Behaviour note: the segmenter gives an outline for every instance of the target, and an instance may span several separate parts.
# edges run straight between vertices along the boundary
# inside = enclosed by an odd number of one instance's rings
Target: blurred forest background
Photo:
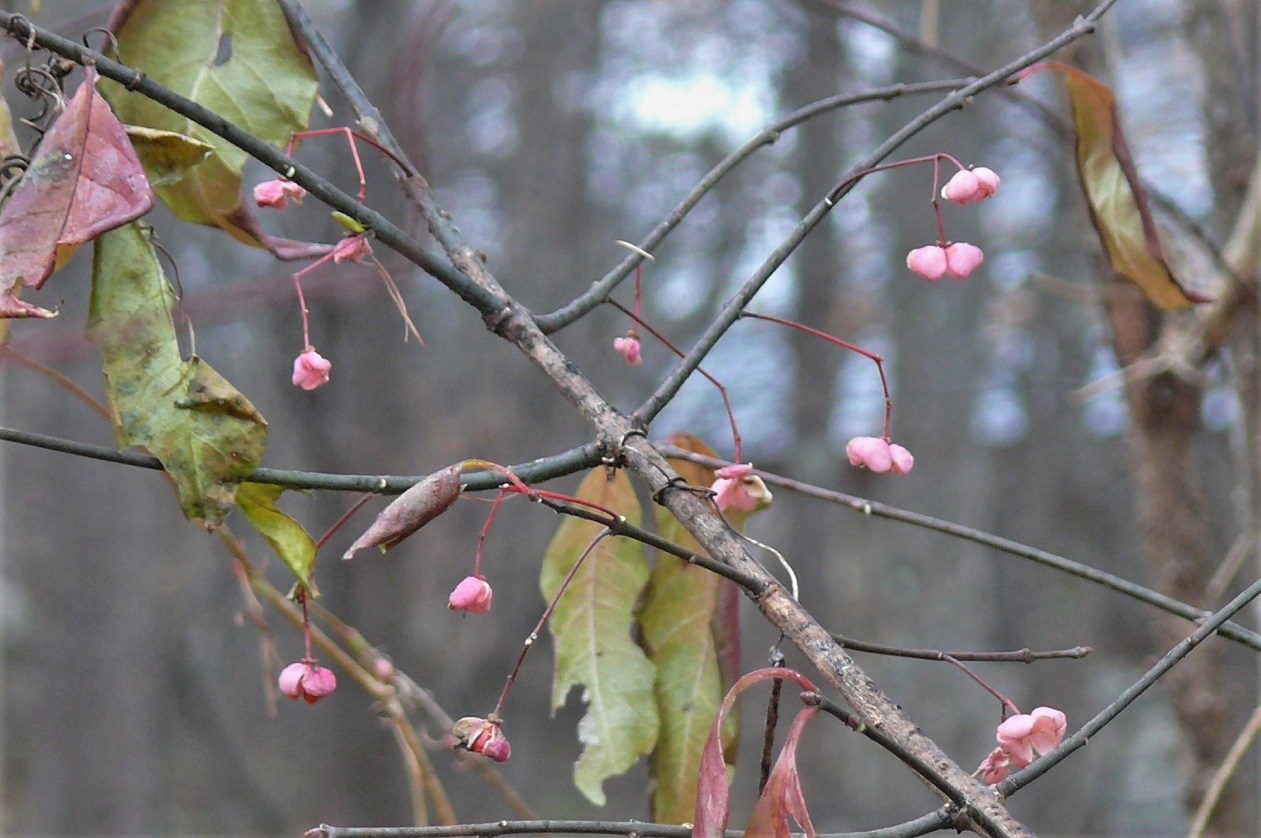
[[[705,365],[730,387],[749,459],[759,467],[993,532],[1144,582],[1122,391],[1079,392],[1116,371],[1094,288],[1102,258],[1072,172],[1072,146],[1029,107],[993,91],[914,138],[898,157],[944,151],[1002,174],[1002,192],[976,209],[945,209],[949,236],[983,246],[987,262],[968,281],[928,285],[904,269],[905,252],[935,239],[927,167],[871,177],[846,199],[772,280],[754,308],[826,330],[885,355],[895,391],[894,435],[918,460],[909,478],[870,477],[845,463],[844,440],[880,430],[880,382],[869,362],[765,323],[739,322]],[[235,620],[244,600],[220,543],[183,520],[163,480],[151,472],[8,445],[0,446],[5,828],[10,834],[296,834],[317,824],[400,826],[409,820],[404,771],[392,736],[351,682],[317,707],[286,702],[268,717],[256,630]],[[963,77],[971,72],[822,3],[805,0],[544,0],[309,0],[307,6],[506,289],[540,313],[571,299],[625,254],[614,241],[640,239],[711,166],[774,119],[819,98],[898,82]],[[405,343],[396,312],[370,268],[326,267],[306,285],[320,351],[335,361],[331,384],[311,394],[288,383],[301,332],[288,266],[158,213],[151,217],[176,264],[199,352],[251,398],[272,425],[267,466],[337,472],[421,474],[468,456],[515,464],[588,441],[585,424],[525,360],[433,281],[380,248],[427,343]],[[835,632],[888,644],[956,650],[1095,647],[1085,660],[977,666],[1025,710],[1052,704],[1077,728],[1151,664],[1151,611],[1114,593],[978,546],[778,491],[774,508],[751,521],[750,533],[788,555],[802,579],[805,605]],[[1254,3],[1123,0],[1071,59],[1113,83],[1141,173],[1220,242],[1238,205],[1256,149],[1258,9]],[[316,568],[327,606],[385,650],[454,716],[487,712],[541,608],[537,567],[557,518],[520,501],[507,503],[488,539],[485,570],[496,589],[494,612],[476,619],[448,612],[445,595],[469,570],[486,506],[465,501],[391,554],[336,560],[368,513],[331,539]],[[687,346],[721,301],[857,158],[936,99],[905,97],[830,113],[784,135],[727,178],[659,249],[645,273],[645,317]],[[1010,801],[1016,817],[1044,833],[1157,835],[1184,833],[1182,739],[1161,689],[1153,690],[1067,763]],[[513,756],[502,772],[547,817],[645,818],[644,769],[608,784],[609,806],[596,810],[571,786],[579,702],[549,719],[550,647],[545,643],[528,660],[507,712]],[[838,725],[819,724],[802,748],[805,793],[819,831],[872,829],[927,812],[937,801],[897,763]],[[981,69],[999,66],[1058,32],[1085,5],[994,0],[846,2]],[[997,704],[950,665],[861,656],[863,667],[962,765],[976,765],[992,748]],[[1206,383],[1196,443],[1213,511],[1210,552],[1224,557],[1241,525],[1234,458],[1241,422],[1226,363]],[[82,335],[90,258],[85,249],[56,287],[66,296],[58,320],[14,325],[11,346],[101,396],[101,361]],[[671,356],[648,338],[642,367],[629,369],[611,345],[629,323],[607,306],[555,337],[613,402],[630,409],[650,390]],[[1,376],[3,425],[111,445],[109,425],[50,379],[6,362]],[[731,455],[726,416],[713,388],[698,378],[654,425],[654,437],[684,428]],[[1257,658],[1220,641],[1233,736],[1257,698]],[[499,799],[437,752],[460,817],[480,822],[511,815]],[[107,3],[44,2],[35,21],[72,38],[105,21]],[[265,220],[282,235],[331,242],[340,234],[324,209],[312,203]],[[311,140],[299,152],[315,169],[354,189],[354,170],[340,141]],[[285,506],[318,535],[353,498],[286,494]],[[733,824],[753,805],[759,709],[750,702]],[[400,217],[402,204],[386,168],[369,154],[369,204]],[[775,637],[746,610],[746,666],[761,665]],[[1017,89],[1064,114],[1059,80],[1046,73]],[[300,633],[272,618],[283,657],[300,657]],[[5,40],[0,55],[10,71],[23,60],[19,45]],[[325,88],[336,117],[315,124],[348,124],[350,111]],[[1240,781],[1255,802],[1255,759]],[[269,573],[282,586],[287,573],[273,558]]]

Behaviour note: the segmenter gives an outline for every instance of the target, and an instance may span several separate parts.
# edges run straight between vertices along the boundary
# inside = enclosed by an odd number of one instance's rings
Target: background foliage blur
[[[908,479],[871,478],[844,463],[845,438],[878,432],[882,399],[871,363],[765,323],[739,322],[705,365],[730,387],[750,460],[757,466],[994,532],[1141,581],[1122,400],[1115,388],[1083,401],[1078,389],[1115,371],[1091,285],[1100,256],[1072,175],[1071,146],[1027,107],[991,93],[916,137],[898,156],[944,151],[1000,172],[1004,190],[979,208],[945,210],[949,236],[983,246],[987,263],[970,280],[929,286],[903,269],[904,253],[935,238],[926,167],[869,178],[772,280],[754,308],[805,322],[886,355],[895,391],[894,436],[917,455]],[[2,506],[5,818],[10,833],[296,833],[317,824],[397,825],[409,818],[403,771],[391,736],[348,682],[333,700],[266,713],[256,633],[233,619],[244,603],[224,550],[182,519],[163,480],[148,472],[5,445]],[[783,0],[550,0],[536,3],[313,0],[307,5],[508,291],[540,313],[567,301],[622,256],[615,239],[637,240],[721,157],[780,115],[826,95],[969,73],[818,3]],[[249,396],[272,424],[266,465],[338,472],[420,474],[467,456],[515,463],[587,441],[584,424],[521,357],[432,281],[384,254],[427,344],[402,343],[402,326],[371,269],[331,265],[307,286],[320,351],[335,361],[332,384],[311,395],[289,385],[289,365],[302,340],[288,267],[159,214],[155,223],[175,261],[200,352]],[[1149,612],[1119,596],[992,551],[777,491],[775,508],[750,523],[752,535],[783,550],[802,578],[805,605],[836,632],[884,643],[955,650],[1094,646],[1085,661],[979,667],[1025,710],[1044,703],[1067,711],[1072,729],[1135,678],[1150,661]],[[541,607],[536,571],[556,518],[520,501],[506,504],[486,544],[495,611],[464,619],[444,608],[447,591],[468,572],[485,505],[465,501],[391,554],[337,562],[356,525],[332,538],[316,570],[328,606],[385,650],[454,716],[486,712]],[[1142,173],[1220,240],[1256,144],[1256,10],[1250,4],[1123,0],[1087,49],[1104,57]],[[691,341],[722,299],[854,160],[930,101],[904,98],[831,113],[783,136],[724,181],[657,251],[646,273],[646,317],[681,346]],[[1183,831],[1179,734],[1157,689],[1062,767],[1011,801],[1015,815],[1039,831],[1151,835]],[[529,659],[507,712],[514,757],[502,770],[538,811],[552,817],[644,817],[643,770],[608,784],[609,807],[595,810],[571,786],[577,702],[549,720],[550,661],[545,646]],[[821,724],[801,753],[807,800],[821,832],[873,828],[926,812],[936,800],[902,768],[838,726]],[[873,677],[962,765],[977,764],[991,749],[997,704],[948,665],[863,657]],[[1027,51],[1049,33],[1024,2],[853,2],[910,34],[936,9],[936,44],[985,69]],[[58,285],[67,297],[57,321],[15,325],[12,346],[101,394],[100,360],[83,338],[88,257],[81,254]],[[607,307],[556,336],[559,344],[619,406],[634,407],[670,359],[649,339],[643,368],[628,369],[611,344],[629,324]],[[51,381],[7,363],[0,379],[4,425],[111,444],[108,425]],[[1230,453],[1239,410],[1220,368],[1205,398],[1199,439],[1224,555],[1237,523]],[[654,426],[654,435],[685,428],[731,454],[725,414],[713,388],[697,379]],[[36,21],[72,37],[105,20],[106,3],[45,2]],[[495,820],[508,811],[470,775],[445,770],[461,818]],[[336,227],[314,202],[266,221],[290,237],[334,240]],[[313,533],[323,532],[352,499],[326,494],[284,500]],[[1227,648],[1228,689],[1243,714],[1257,697],[1255,658]],[[356,184],[343,144],[315,139],[300,154],[347,188]],[[399,216],[401,205],[384,165],[370,159],[368,203]],[[745,656],[756,667],[776,638],[748,612]],[[752,806],[756,741],[748,739],[736,807]],[[1056,80],[1037,78],[1018,90],[1063,112]],[[300,634],[274,619],[282,654],[299,655]],[[10,69],[23,59],[9,40],[0,55]],[[326,91],[342,125],[348,111]]]

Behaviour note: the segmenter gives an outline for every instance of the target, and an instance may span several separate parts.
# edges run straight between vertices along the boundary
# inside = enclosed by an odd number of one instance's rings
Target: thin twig
[[[1200,609],[1115,575],[1055,554],[972,528],[878,502],[819,487],[759,469],[754,469],[754,473],[770,484],[847,507],[864,515],[897,521],[965,540],[1020,557],[1088,581],[1193,622],[1200,622],[1213,612]],[[703,455],[665,443],[658,443],[659,449],[669,457],[683,459],[713,468],[729,465],[728,461]],[[1220,631],[1221,636],[1261,652],[1261,635],[1235,623],[1226,623]]]
[[[651,422],[669,402],[769,279],[799,246],[806,236],[827,216],[838,201],[850,192],[865,174],[926,127],[952,111],[963,108],[977,94],[999,85],[1020,71],[1094,30],[1097,21],[1117,0],[1105,0],[1088,15],[1078,18],[1071,27],[1059,36],[985,76],[948,94],[944,99],[909,122],[854,165],[842,180],[807,214],[766,258],[737,292],[731,296],[695,343],[687,357],[680,361],[651,395],[635,411],[634,418],[643,423]]]
[[[936,650],[904,648],[855,639],[838,634],[833,634],[834,639],[845,648],[861,652],[890,656],[935,661],[945,661],[952,659],[959,661],[1000,662],[1015,662],[1029,664],[1039,660],[1066,659],[1080,659],[1094,651],[1089,646],[1079,646],[1068,649],[1036,652],[1026,648],[1020,650],[1000,652],[945,652]]]

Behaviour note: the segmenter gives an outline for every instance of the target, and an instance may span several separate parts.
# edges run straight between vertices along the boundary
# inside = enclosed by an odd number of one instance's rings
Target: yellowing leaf
[[[563,706],[572,686],[583,686],[587,712],[577,730],[585,749],[575,767],[575,786],[597,806],[606,803],[602,785],[606,778],[622,774],[657,742],[658,720],[653,694],[654,668],[631,638],[635,606],[649,575],[642,545],[629,539],[603,538],[587,556],[562,595],[548,625],[555,641],[556,659],[552,698],[553,710]],[[603,527],[592,522],[567,517],[559,527],[544,557],[541,579],[542,594],[550,601],[581,554]],[[630,523],[638,525],[642,514],[628,478],[619,470],[610,482],[602,469],[587,475],[576,495],[622,514]]]
[[[266,422],[249,401],[199,357],[182,360],[170,316],[174,297],[143,227],[133,223],[98,237],[95,246],[88,337],[103,353],[107,396],[119,447],[143,445],[160,460],[173,481],[183,512],[191,520],[202,520],[211,530],[232,510],[238,483],[252,472],[261,460],[266,439]]]
[[[318,86],[311,60],[298,46],[276,0],[137,0],[120,4],[108,24],[118,39],[120,61],[144,71],[149,77],[219,114],[259,138],[283,147],[292,133],[307,127]],[[129,124],[178,133],[210,145],[215,152],[183,178],[157,188],[157,193],[178,217],[194,223],[220,227],[243,242],[270,250],[283,258],[303,258],[324,253],[328,248],[271,238],[262,230],[242,193],[242,169],[247,159],[246,153],[197,124],[140,95],[113,84],[103,88],[121,118]]]
[[[1168,310],[1177,310],[1212,299],[1182,288],[1167,265],[1130,152],[1118,119],[1114,97],[1108,87],[1088,74],[1061,62],[1044,62],[1026,72],[1044,68],[1055,69],[1064,74],[1072,106],[1076,138],[1076,158],[1079,180],[1086,197],[1092,220],[1115,273],[1136,284],[1156,306]]]
[[[236,497],[237,504],[249,523],[285,563],[310,595],[320,596],[311,578],[317,550],[314,541],[300,524],[277,507],[276,502],[285,489],[279,486],[247,482],[239,485]]]
[[[715,574],[668,554],[659,552],[639,616],[639,623],[650,660],[657,666],[655,693],[661,726],[658,743],[649,760],[652,782],[652,820],[673,824],[692,820],[702,751],[724,693],[735,675],[724,676],[717,623],[723,589],[734,585]],[[701,547],[664,506],[656,509],[656,529],[662,537],[699,552]],[[709,486],[714,482],[713,470],[684,460],[671,459],[671,465],[690,485]],[[716,456],[712,449],[691,435],[672,434],[669,441],[676,446],[708,456]],[[738,622],[722,627],[738,668],[739,647]],[[738,729],[738,717],[733,713],[723,731],[730,758],[734,759],[733,747]]]
[[[211,145],[179,133],[136,126],[127,126],[126,131],[152,185],[157,186],[172,184],[182,179],[190,168],[199,164],[215,150]]]

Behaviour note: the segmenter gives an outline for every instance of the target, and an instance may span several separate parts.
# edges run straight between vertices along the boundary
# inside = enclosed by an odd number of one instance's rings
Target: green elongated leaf
[[[631,638],[635,605],[650,574],[641,544],[629,539],[603,538],[587,556],[559,600],[549,626],[555,642],[556,660],[552,698],[553,711],[563,705],[572,687],[582,685],[588,714],[579,723],[578,735],[585,748],[575,767],[575,785],[593,804],[603,805],[606,799],[602,789],[603,780],[624,772],[657,743],[658,719],[653,694],[654,667]],[[596,523],[567,517],[558,529],[544,557],[541,578],[542,594],[551,602],[569,571],[602,528]],[[603,470],[593,471],[582,483],[576,495],[626,516],[627,521],[637,526],[642,516],[629,479],[619,470],[610,482]]]
[[[739,637],[733,609],[728,611],[720,607],[726,589],[734,585],[709,571],[662,552],[657,557],[638,620],[649,658],[657,667],[655,696],[662,725],[657,746],[650,757],[650,775],[652,779],[652,819],[657,822],[678,823],[693,820],[702,751],[722,698],[739,670]],[[664,506],[656,508],[656,530],[662,537],[693,550],[702,551],[701,547]],[[690,485],[709,486],[714,482],[713,470],[684,460],[670,460],[672,466]],[[690,434],[672,434],[668,440],[678,447],[709,456],[717,456],[713,450]],[[734,762],[734,747],[738,732],[738,717],[733,711],[724,722],[723,741],[729,762]],[[724,654],[735,658],[729,674],[724,663]],[[730,622],[719,619],[730,614]]]
[[[283,487],[249,482],[242,482],[237,490],[236,501],[245,518],[289,568],[302,586],[313,596],[320,596],[311,576],[317,552],[315,542],[300,524],[277,507],[276,502],[284,491]]]
[[[211,530],[231,511],[239,482],[253,471],[261,460],[266,438],[266,422],[248,400],[199,357],[182,360],[170,316],[174,296],[144,229],[135,222],[100,236],[95,243],[92,292],[87,331],[89,339],[102,351],[107,395],[119,447],[143,445],[160,460],[173,481],[183,512],[191,520],[201,520]]]
[[[318,86],[311,60],[296,43],[276,0],[136,0],[119,4],[108,23],[117,38],[121,61],[144,71],[152,79],[214,111],[255,136],[283,147],[293,132],[307,128]],[[180,219],[221,228],[247,244],[263,247],[284,258],[304,258],[322,253],[328,248],[271,238],[262,230],[242,193],[242,169],[247,159],[246,153],[197,124],[140,95],[113,84],[102,87],[124,123],[178,133],[210,145],[215,152],[183,178],[155,188],[159,196]]]
[[[1151,214],[1117,115],[1114,97],[1108,87],[1090,75],[1066,64],[1052,61],[1033,66],[1026,74],[1042,68],[1056,69],[1063,73],[1071,100],[1076,137],[1076,158],[1079,181],[1087,200],[1091,218],[1115,272],[1139,287],[1152,303],[1165,310],[1183,309],[1195,303],[1208,302],[1212,299],[1184,288],[1173,275],[1165,259]]]

